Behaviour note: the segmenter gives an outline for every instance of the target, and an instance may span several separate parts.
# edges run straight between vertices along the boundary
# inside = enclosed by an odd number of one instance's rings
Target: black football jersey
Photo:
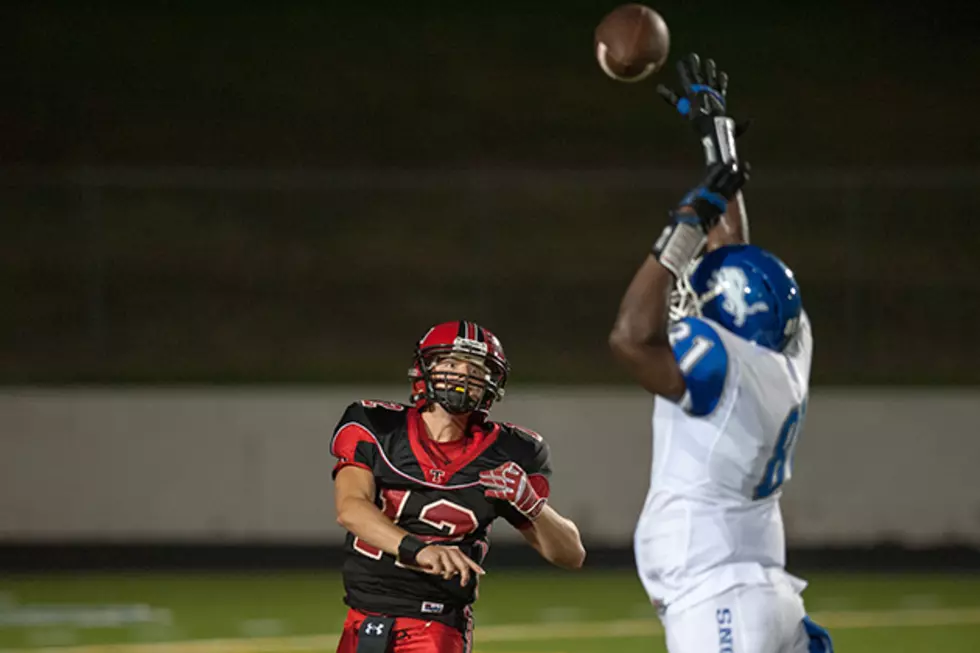
[[[474,426],[465,438],[460,451],[450,463],[435,452],[417,408],[386,402],[362,401],[349,405],[335,430],[330,450],[338,460],[334,473],[351,464],[372,471],[377,489],[376,505],[400,527],[426,541],[455,545],[481,565],[488,553],[490,526],[499,516],[521,529],[529,524],[508,502],[486,498],[478,474],[513,460],[523,468],[540,496],[548,496],[550,469],[548,447],[539,434],[512,424],[488,422]],[[343,571],[347,604],[363,611],[439,620],[464,629],[463,614],[475,599],[478,579],[474,576],[466,586],[460,586],[458,577],[448,580],[400,565],[395,558],[348,533]]]

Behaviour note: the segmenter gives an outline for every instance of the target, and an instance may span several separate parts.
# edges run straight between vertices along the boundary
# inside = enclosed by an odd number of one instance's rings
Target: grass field
[[[320,573],[279,573],[264,575],[141,575],[10,577],[0,579],[0,651],[47,650],[63,653],[253,653],[333,651],[345,611],[339,575]],[[664,651],[662,632],[642,590],[631,572],[556,573],[503,571],[486,575],[477,607],[476,653],[574,653],[615,651],[654,653]],[[811,587],[804,593],[810,615],[831,629],[839,653],[910,652],[974,653],[980,650],[980,575],[810,575]]]

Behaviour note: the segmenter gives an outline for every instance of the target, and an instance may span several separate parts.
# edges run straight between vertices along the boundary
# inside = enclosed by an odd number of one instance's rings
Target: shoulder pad
[[[544,438],[535,431],[519,425],[508,422],[500,422],[501,434],[507,434],[513,443],[510,448],[515,457],[515,461],[529,474],[540,474],[548,477],[551,473],[550,456],[550,450]]]
[[[502,429],[506,429],[507,431],[521,439],[534,443],[544,443],[544,438],[536,432],[528,428],[509,422],[501,422],[500,425]]]
[[[400,413],[406,411],[407,406],[396,402],[383,401],[377,400],[361,400],[352,405],[358,405],[366,411],[373,411],[382,412],[384,411]]]
[[[384,402],[361,401],[349,404],[336,426],[330,444],[331,454],[339,460],[333,471],[335,477],[339,470],[348,466],[356,466],[371,471],[376,461],[376,452],[383,444],[384,436],[398,429],[399,425],[404,423],[405,415],[404,407],[398,404],[388,404]]]
[[[699,318],[686,317],[670,326],[669,339],[674,355],[685,381],[686,391],[680,402],[682,409],[695,416],[706,416],[713,412],[717,406],[725,386],[729,365],[729,357],[722,338],[709,323]]]
[[[351,422],[361,425],[377,437],[395,429],[404,422],[407,414],[407,407],[401,404],[389,402],[368,400],[362,400],[350,404],[346,409],[338,424],[338,429]]]

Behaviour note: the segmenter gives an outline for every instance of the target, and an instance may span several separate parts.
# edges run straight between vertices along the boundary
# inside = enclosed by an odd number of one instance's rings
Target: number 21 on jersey
[[[806,399],[802,404],[793,408],[789,413],[780,430],[772,455],[766,464],[762,480],[755,489],[752,499],[763,499],[770,496],[780,488],[791,476],[794,451],[802,429],[806,408]]]
[[[714,345],[713,341],[701,335],[695,335],[691,345],[679,360],[678,365],[683,375],[687,376],[691,371],[711,349]],[[668,333],[668,338],[672,347],[692,336],[692,328],[688,322],[677,322],[672,324]]]

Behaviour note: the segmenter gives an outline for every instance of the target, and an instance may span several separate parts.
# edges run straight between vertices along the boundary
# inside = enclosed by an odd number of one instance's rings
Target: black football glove
[[[682,87],[682,96],[662,84],[658,86],[658,93],[684,117],[691,121],[701,138],[704,148],[706,163],[709,167],[715,163],[736,161],[735,139],[747,130],[749,122],[736,125],[734,120],[727,115],[727,100],[728,74],[718,71],[715,62],[711,59],[706,60],[703,67],[697,54],[691,53],[676,64]]]
[[[700,184],[687,193],[670,215],[671,221],[664,229],[651,250],[656,259],[676,277],[680,276],[704,245],[708,231],[718,223],[721,215],[725,213],[728,203],[748,179],[749,165],[733,162],[713,164]]]

